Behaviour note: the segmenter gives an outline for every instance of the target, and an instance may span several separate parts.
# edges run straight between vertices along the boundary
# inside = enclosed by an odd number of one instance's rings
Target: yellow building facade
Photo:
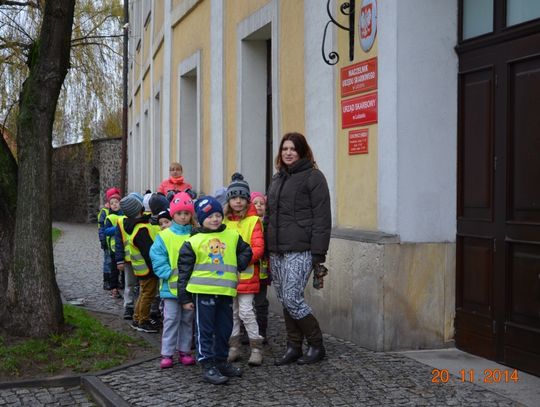
[[[228,184],[233,173],[241,171],[253,191],[266,191],[281,135],[294,130],[306,135],[318,164],[327,178],[332,198],[332,238],[327,264],[330,271],[323,290],[308,288],[306,295],[324,330],[374,350],[444,347],[452,340],[455,294],[455,196],[457,60],[454,53],[457,2],[441,2],[432,10],[406,7],[396,1],[357,0],[352,18],[339,10],[343,2],[319,0],[130,0],[128,178],[130,191],[156,190],[162,179],[168,177],[168,164],[178,161],[183,165],[185,177],[198,193],[210,194]],[[333,65],[325,62],[332,50],[339,54],[339,61]],[[353,31],[352,44],[349,32],[329,23],[331,19]],[[276,300],[271,294],[273,311],[281,312]]]

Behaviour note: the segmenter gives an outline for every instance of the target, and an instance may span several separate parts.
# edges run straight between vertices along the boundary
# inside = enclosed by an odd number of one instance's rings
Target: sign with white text
[[[344,97],[353,95],[358,93],[370,91],[377,88],[377,57],[364,61],[360,62],[356,64],[341,68],[341,96]]]
[[[349,132],[349,144],[348,142],[349,147],[348,149],[349,155],[362,154],[368,154],[368,143],[369,129],[365,128],[363,129],[353,130]]]
[[[378,100],[377,91],[369,94],[359,96],[341,101],[342,125],[342,129],[370,124],[377,123],[378,119],[377,99]]]

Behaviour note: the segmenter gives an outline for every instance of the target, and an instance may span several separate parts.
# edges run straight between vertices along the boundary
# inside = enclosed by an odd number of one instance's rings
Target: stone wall
[[[376,241],[358,241],[334,230],[326,262],[329,272],[324,281],[324,288],[320,290],[313,289],[311,277],[304,296],[317,317],[324,332],[349,340],[363,347],[377,351],[442,348],[453,346],[455,298],[455,243],[405,243],[387,238]],[[272,311],[281,314],[281,306],[273,290],[268,290]]]
[[[121,138],[109,139],[93,140],[90,149],[83,143],[62,146],[53,150],[52,167],[52,216],[54,221],[84,222],[91,223],[97,221],[97,212],[104,203],[104,195],[106,190],[111,187],[120,185],[121,153]]]

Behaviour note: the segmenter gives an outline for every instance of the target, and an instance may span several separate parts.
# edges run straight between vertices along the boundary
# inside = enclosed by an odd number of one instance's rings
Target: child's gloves
[[[324,282],[323,278],[328,274],[328,269],[322,264],[317,263],[313,265],[313,287],[316,289],[320,289],[324,287]]]
[[[190,196],[192,200],[196,199],[197,195],[196,192],[191,189],[187,189],[183,192],[185,192]]]

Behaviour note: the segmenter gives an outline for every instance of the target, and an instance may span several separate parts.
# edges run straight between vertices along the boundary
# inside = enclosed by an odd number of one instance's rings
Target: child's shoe
[[[223,376],[230,377],[241,377],[243,372],[241,368],[234,366],[233,364],[226,361],[220,361],[222,362],[217,362],[215,366]]]
[[[161,369],[172,368],[174,363],[173,360],[172,356],[162,356],[160,363],[160,367]]]
[[[196,360],[191,354],[183,352],[179,352],[179,361],[181,364],[186,366],[190,365],[194,365],[196,364]]]
[[[231,336],[229,340],[229,349],[227,362],[234,362],[238,360],[240,358],[241,354],[240,350],[241,342],[241,338],[238,334],[237,336]]]
[[[121,299],[123,298],[118,289],[116,288],[112,288],[110,294],[113,299]]]
[[[226,383],[230,379],[223,375],[217,368],[214,364],[207,361],[206,363],[203,363],[202,370],[202,376],[203,380],[209,383],[217,385]]]

